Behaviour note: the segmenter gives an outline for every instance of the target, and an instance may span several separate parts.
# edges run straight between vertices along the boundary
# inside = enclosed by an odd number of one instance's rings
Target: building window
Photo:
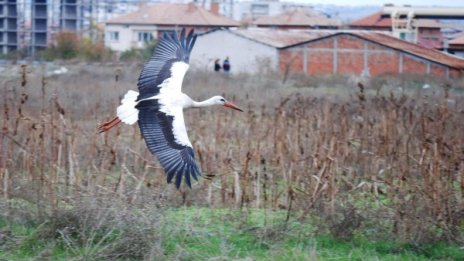
[[[139,32],[138,35],[138,41],[141,42],[148,42],[153,41],[153,34],[150,32]]]
[[[117,31],[110,31],[109,33],[108,31],[108,36],[110,41],[114,42],[118,42],[119,40],[119,32]]]
[[[252,15],[269,15],[269,5],[267,4],[252,4],[251,7],[251,11]]]
[[[400,32],[399,38],[402,40],[406,40],[406,33],[404,32]]]

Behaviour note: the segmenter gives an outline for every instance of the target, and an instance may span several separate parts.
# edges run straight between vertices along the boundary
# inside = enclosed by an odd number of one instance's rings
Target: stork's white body
[[[172,77],[166,79],[159,85],[160,89],[159,94],[148,98],[137,101],[139,93],[130,89],[121,101],[121,105],[117,109],[117,116],[125,123],[131,125],[137,122],[138,118],[138,111],[135,107],[138,103],[144,100],[157,99],[160,105],[159,111],[174,117],[173,124],[173,132],[176,142],[182,145],[192,147],[187,134],[187,130],[185,126],[183,114],[183,109],[198,107],[203,107],[215,105],[222,105],[222,103],[218,101],[223,97],[216,96],[201,102],[197,102],[193,100],[187,95],[181,91],[182,84],[184,76],[189,67],[189,65],[183,62],[175,62],[171,68]]]

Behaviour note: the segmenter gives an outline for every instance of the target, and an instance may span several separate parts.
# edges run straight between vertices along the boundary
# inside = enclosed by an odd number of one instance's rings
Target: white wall
[[[137,48],[143,48],[143,43],[138,42],[138,32],[153,32],[153,37],[156,38],[157,36],[157,26],[139,25],[125,25],[111,24],[107,24],[105,28],[105,46],[115,51],[119,51],[120,52],[128,50],[132,48],[132,47]],[[109,32],[113,32],[115,31],[119,32],[119,41],[111,41],[109,37]]]
[[[455,51],[454,54],[456,56],[461,57],[459,58],[464,58],[464,51]]]
[[[219,59],[222,61],[227,57],[229,57],[232,73],[247,72],[253,73],[265,70],[277,70],[278,60],[278,53],[276,48],[253,41],[234,34],[226,30],[220,30],[198,36],[197,40],[191,54],[190,59],[191,68],[196,69],[213,71],[214,60]]]

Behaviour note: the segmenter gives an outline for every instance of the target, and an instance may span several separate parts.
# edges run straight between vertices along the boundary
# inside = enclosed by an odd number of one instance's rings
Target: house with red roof
[[[417,34],[415,38],[412,42],[419,44],[421,46],[428,48],[441,49],[443,46],[443,36],[441,32],[441,26],[439,22],[435,20],[427,19],[413,19],[413,27],[417,29]],[[392,31],[393,24],[392,23],[392,19],[389,17],[382,17],[382,12],[377,12],[366,17],[356,20],[349,24],[349,27],[353,29],[383,31]],[[400,33],[398,36],[399,39],[407,40],[405,34]]]
[[[111,49],[117,51],[124,51],[133,48],[140,48],[144,47],[146,42],[159,38],[163,32],[175,30],[179,30],[180,28],[193,29],[197,32],[205,32],[217,28],[227,28],[239,26],[239,22],[225,17],[218,14],[217,9],[216,12],[211,12],[203,8],[192,3],[186,4],[179,4],[161,3],[159,4],[143,6],[137,11],[108,20],[105,24],[105,45]]]

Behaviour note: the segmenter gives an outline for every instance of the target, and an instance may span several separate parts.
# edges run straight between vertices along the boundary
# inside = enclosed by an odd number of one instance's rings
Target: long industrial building
[[[211,70],[215,60],[228,57],[232,67],[231,73],[255,72],[266,71],[288,73],[297,73],[310,76],[317,75],[344,75],[373,76],[390,75],[397,76],[402,74],[449,78],[453,79],[463,77],[464,73],[464,60],[432,49],[423,48],[419,45],[396,38],[384,32],[356,30],[317,30],[295,31],[278,31],[270,29],[240,29],[232,30],[218,29],[199,35],[197,39],[196,46],[192,51],[190,61],[192,68]]]

